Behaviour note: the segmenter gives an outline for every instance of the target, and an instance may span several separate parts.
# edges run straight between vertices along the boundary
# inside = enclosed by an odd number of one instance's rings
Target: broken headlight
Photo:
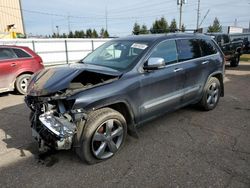
[[[49,111],[45,113],[40,115],[39,118],[40,122],[52,132],[58,136],[62,138],[71,136],[75,133],[76,125],[68,121],[68,119],[64,117],[60,117],[54,116],[53,112],[51,111]]]

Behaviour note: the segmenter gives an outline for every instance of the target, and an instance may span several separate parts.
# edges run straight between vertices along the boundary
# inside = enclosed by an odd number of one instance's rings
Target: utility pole
[[[59,26],[56,26],[57,32],[57,37],[59,37]]]
[[[106,31],[108,31],[108,17],[107,19],[108,15],[107,10],[107,4],[105,7],[105,19]]]
[[[177,5],[180,5],[180,13],[179,26],[179,30],[181,30],[182,22],[182,7],[184,3],[185,5],[186,1],[187,0],[177,0]]]
[[[236,28],[237,26],[237,18],[235,18],[234,25]]]
[[[71,30],[70,23],[70,17],[69,12],[67,17],[68,29],[68,34],[69,34]]]
[[[199,29],[199,25],[200,13],[200,0],[198,0],[198,4],[197,15],[197,24],[196,29],[198,30]]]

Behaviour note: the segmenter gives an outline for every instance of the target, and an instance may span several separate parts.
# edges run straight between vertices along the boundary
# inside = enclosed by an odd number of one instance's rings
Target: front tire
[[[15,83],[15,87],[17,91],[21,94],[23,94],[23,95],[27,93],[27,89],[29,80],[31,76],[30,74],[23,74],[19,76],[18,76]]]
[[[209,111],[210,110],[214,109],[217,105],[219,101],[221,92],[221,86],[219,80],[215,77],[211,77],[208,81],[203,91],[203,95],[201,100],[200,103],[199,103],[203,110]]]
[[[90,113],[84,126],[83,131],[79,140],[78,147],[76,148],[76,152],[80,159],[85,161],[90,164],[94,164],[108,159],[115,155],[120,149],[123,145],[126,138],[127,132],[127,126],[126,121],[122,115],[118,112],[110,108],[103,108]]]

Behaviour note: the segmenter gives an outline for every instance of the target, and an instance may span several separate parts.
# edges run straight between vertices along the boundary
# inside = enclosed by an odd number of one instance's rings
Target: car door
[[[140,105],[139,107],[140,117],[142,122],[157,116],[165,112],[172,110],[176,108],[180,105],[180,99],[183,93],[182,92],[184,80],[184,76],[183,72],[182,65],[177,63],[177,52],[175,40],[167,40],[160,43],[153,49],[149,58],[156,57],[165,59],[166,66],[164,68],[156,70],[145,72],[140,76],[140,88],[138,100]]]
[[[0,48],[0,89],[4,89],[5,90],[9,88],[10,88],[11,85],[16,76],[15,73],[17,69],[16,58],[17,58],[15,54],[12,50],[13,49],[7,48]]]
[[[201,52],[198,40],[194,39],[179,39],[175,42],[177,43],[178,55],[178,61],[183,64],[182,65],[182,66],[185,71],[184,88],[183,87],[184,94],[181,100],[182,104],[184,105],[189,102],[196,99],[199,95],[199,92],[201,92],[203,85],[204,72],[207,66],[207,61],[202,58],[201,57]]]

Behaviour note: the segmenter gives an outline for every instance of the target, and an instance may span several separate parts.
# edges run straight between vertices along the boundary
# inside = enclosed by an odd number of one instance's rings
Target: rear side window
[[[14,48],[13,50],[17,56],[17,57],[22,58],[26,58],[31,57],[29,54],[24,51],[20,49],[16,49]]]
[[[16,56],[14,52],[13,53],[12,49],[8,48],[0,48],[0,60],[4,60],[16,58]]]
[[[212,41],[210,40],[208,40],[200,39],[199,42],[201,48],[202,54],[202,56],[205,56],[215,54],[217,53],[217,51]]]
[[[152,53],[150,57],[155,57],[162,58],[164,59],[166,64],[171,64],[177,62],[177,53],[176,44],[174,40],[168,40],[163,42],[162,42],[159,44],[154,48]]]
[[[199,44],[197,40],[191,39],[180,39],[182,40],[177,40],[177,44],[178,54],[179,55],[178,57],[180,62],[183,61],[192,59],[201,57],[201,53]]]

